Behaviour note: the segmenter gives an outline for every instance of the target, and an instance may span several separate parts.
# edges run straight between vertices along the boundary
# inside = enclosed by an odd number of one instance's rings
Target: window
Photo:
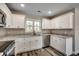
[[[41,20],[26,20],[25,25],[25,32],[28,33],[36,33],[34,34],[38,33],[41,33]]]
[[[41,32],[41,23],[38,19],[38,21],[34,21],[34,31],[37,32]]]

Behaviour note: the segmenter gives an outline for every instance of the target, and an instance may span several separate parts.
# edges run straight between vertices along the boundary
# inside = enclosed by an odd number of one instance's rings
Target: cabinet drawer
[[[56,49],[64,53],[65,53],[66,49],[66,41],[65,37],[57,35],[53,35],[52,37],[51,35],[51,39],[50,43],[51,41],[50,45]]]

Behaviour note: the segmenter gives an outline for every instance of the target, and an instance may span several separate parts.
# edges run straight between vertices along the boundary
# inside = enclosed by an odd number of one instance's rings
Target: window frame
[[[25,21],[25,30],[27,26],[26,23],[28,21],[32,21],[33,23],[33,25],[31,26],[27,25],[30,27],[33,27],[33,31],[32,32],[28,32],[29,33],[34,33],[32,34],[37,33],[35,34],[43,32],[42,31],[42,20],[40,19],[36,20],[38,19],[33,19],[27,18]],[[35,26],[34,23],[35,22],[37,22],[35,21],[40,22],[40,25],[39,26]],[[39,27],[40,29],[40,31],[35,31],[35,27]],[[27,32],[26,32],[26,33],[27,33]]]

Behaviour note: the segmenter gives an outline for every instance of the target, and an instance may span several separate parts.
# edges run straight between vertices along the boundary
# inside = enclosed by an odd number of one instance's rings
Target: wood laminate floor
[[[59,53],[50,47],[46,47],[48,48],[44,48],[40,49],[27,52],[22,52],[24,53],[17,54],[17,56],[61,56],[63,55]]]

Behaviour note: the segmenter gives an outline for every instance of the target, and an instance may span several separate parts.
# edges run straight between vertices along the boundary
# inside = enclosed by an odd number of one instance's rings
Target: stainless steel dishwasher
[[[43,47],[48,47],[50,44],[50,35],[43,35]]]

